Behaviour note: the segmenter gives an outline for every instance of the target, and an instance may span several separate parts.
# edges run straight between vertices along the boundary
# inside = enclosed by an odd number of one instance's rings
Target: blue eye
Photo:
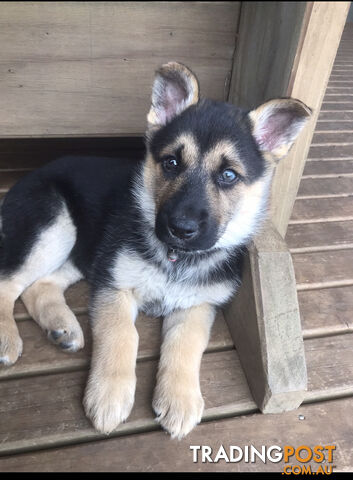
[[[167,172],[171,172],[176,171],[179,165],[177,160],[176,157],[172,156],[168,157],[169,158],[164,159],[162,165],[163,165],[163,169]]]
[[[237,173],[230,169],[226,169],[220,173],[220,181],[223,183],[229,184],[233,184],[238,178],[238,177]]]

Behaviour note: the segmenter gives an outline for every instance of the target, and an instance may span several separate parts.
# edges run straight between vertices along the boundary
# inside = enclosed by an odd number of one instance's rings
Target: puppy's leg
[[[2,247],[2,270],[0,274],[0,363],[11,365],[16,361],[22,350],[22,344],[13,315],[14,302],[22,292],[37,280],[54,272],[66,261],[76,241],[76,229],[66,207],[63,203],[58,208],[55,219],[51,219],[50,223],[43,227],[39,235],[28,234],[22,238],[24,245],[30,242],[31,246],[25,256],[21,252],[22,245],[14,239],[14,233],[21,235],[20,228],[12,230],[4,229],[5,235]],[[12,220],[8,218],[4,226]],[[13,244],[17,248],[12,248]]]
[[[69,286],[78,281],[83,277],[80,271],[73,265],[71,261],[67,261],[63,266],[51,274],[38,280],[25,290],[21,297],[30,315],[47,333],[49,339],[63,349],[70,351],[76,351],[84,347],[84,338],[82,330],[75,316],[65,302],[64,292]]]
[[[16,362],[16,361],[21,354],[23,346],[13,314],[14,304],[21,291],[21,286],[11,279],[7,280],[0,280],[0,363],[9,366]]]
[[[93,329],[93,350],[90,373],[84,399],[84,405],[87,416],[91,419],[96,429],[108,434],[127,418],[133,407],[136,383],[135,369],[138,345],[138,334],[134,324],[137,313],[137,306],[131,290],[105,290],[98,293],[94,302],[92,319]]]
[[[164,320],[163,329],[163,340],[157,378],[157,385],[154,393],[153,406],[159,422],[174,437],[181,438],[191,431],[194,426],[200,422],[204,407],[204,402],[200,391],[199,372],[202,355],[208,343],[210,331],[215,315],[215,308],[207,304],[203,304],[183,311],[176,311]]]

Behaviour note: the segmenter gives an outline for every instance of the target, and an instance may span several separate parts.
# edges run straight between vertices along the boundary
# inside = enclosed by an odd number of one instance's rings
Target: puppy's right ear
[[[188,68],[181,64],[176,62],[169,62],[161,67],[156,73],[152,91],[152,104],[149,112],[147,116],[148,124],[148,128],[152,129],[159,128],[165,125],[190,106],[199,102],[199,88],[197,78]]]

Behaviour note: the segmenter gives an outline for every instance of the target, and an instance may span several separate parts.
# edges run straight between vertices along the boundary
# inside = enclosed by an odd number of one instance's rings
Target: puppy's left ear
[[[199,88],[196,76],[185,66],[176,62],[169,62],[161,67],[156,73],[152,91],[152,104],[147,117],[149,128],[161,127],[165,125],[191,105],[196,104],[199,100]]]
[[[311,109],[299,100],[287,98],[270,100],[248,114],[252,125],[252,133],[258,146],[264,157],[273,161],[276,163],[286,156],[300,132],[310,118],[312,113]]]

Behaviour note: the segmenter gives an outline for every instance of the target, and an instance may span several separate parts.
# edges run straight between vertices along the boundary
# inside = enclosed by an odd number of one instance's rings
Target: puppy
[[[135,370],[138,345],[138,334],[134,324],[139,310],[153,316],[163,316],[163,339],[153,406],[160,424],[174,437],[183,438],[201,419],[204,405],[199,382],[199,371],[202,354],[207,345],[216,307],[228,301],[240,283],[241,265],[244,248],[265,218],[274,166],[287,153],[311,114],[310,109],[300,101],[292,99],[274,99],[249,112],[227,103],[200,99],[198,81],[189,69],[178,63],[167,63],[156,72],[146,135],[146,158],[135,162],[122,158],[62,157],[27,175],[8,192],[1,207],[2,239],[0,254],[0,363],[12,365],[22,353],[22,343],[13,315],[14,301],[21,296],[31,316],[47,333],[50,340],[65,350],[76,351],[84,346],[84,338],[79,324],[65,302],[63,293],[68,286],[85,277],[92,286],[90,311],[93,333],[93,349],[90,373],[84,397],[84,409],[98,431],[109,433],[128,417],[133,406],[136,382]]]

